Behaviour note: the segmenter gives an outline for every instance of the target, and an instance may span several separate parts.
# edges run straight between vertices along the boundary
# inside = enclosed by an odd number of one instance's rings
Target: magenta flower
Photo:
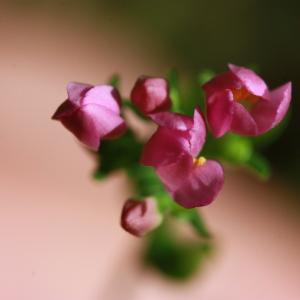
[[[144,165],[154,167],[159,177],[176,202],[186,208],[198,207],[207,205],[211,203],[222,188],[224,179],[223,167],[218,162],[211,160],[207,160],[203,157],[197,157],[205,142],[206,130],[204,121],[200,112],[196,108],[193,118],[178,114],[169,112],[157,113],[151,117],[159,126],[157,130],[153,135],[145,146],[141,160]]]
[[[143,114],[147,115],[153,113],[170,110],[169,109],[171,106],[171,101],[169,95],[169,91],[168,84],[166,80],[162,78],[158,78],[142,76],[136,81],[131,93],[131,98],[132,102],[136,105]]]
[[[145,235],[160,225],[162,221],[162,216],[157,207],[157,204],[155,200],[151,198],[147,198],[142,201],[130,199],[125,202],[122,212],[121,217],[121,226],[128,232],[136,236],[143,236]]]
[[[105,85],[93,86],[88,84],[76,83],[72,82],[67,85],[68,99],[59,106],[52,118],[58,120],[80,140],[84,144],[94,150],[98,150],[101,139],[114,138],[121,134],[125,129],[125,125],[124,121],[120,115],[120,111],[121,99],[118,91],[111,86]]]
[[[274,90],[270,91],[264,81],[256,74],[251,70],[233,65],[229,64],[230,71],[217,76],[203,86],[206,93],[207,113],[208,122],[214,136],[219,137],[230,131],[243,135],[252,136],[263,134],[274,127],[281,122],[287,111],[291,100],[291,81]]]

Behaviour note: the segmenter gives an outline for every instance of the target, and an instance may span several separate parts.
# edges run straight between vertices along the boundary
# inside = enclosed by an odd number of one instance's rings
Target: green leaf
[[[266,180],[270,178],[271,174],[271,168],[268,161],[261,155],[258,153],[253,153],[252,155],[245,165],[249,168],[256,172],[260,177],[261,179]]]
[[[137,163],[133,165],[127,170],[128,172],[129,178],[130,178],[134,181],[136,188],[137,192],[137,196],[140,197],[154,196],[157,198],[165,193],[165,191],[164,187],[159,179],[155,173],[154,168],[141,165]]]
[[[267,160],[260,154],[255,150],[255,145],[251,139],[247,137],[243,137],[235,134],[230,133],[219,139],[215,139],[209,136],[207,143],[204,148],[202,154],[208,157],[218,159],[236,166],[246,167],[247,168],[254,171],[261,179],[265,180],[269,178],[271,174],[270,166]]]
[[[123,169],[128,169],[137,164],[139,160],[142,147],[142,143],[138,142],[133,132],[127,129],[127,132],[117,139],[110,140],[106,140],[102,142],[99,152],[97,154],[98,166],[94,174],[94,178],[99,180],[104,178],[112,172],[116,170]]]
[[[108,81],[109,85],[111,85],[117,89],[118,89],[120,88],[120,84],[121,80],[119,74],[113,74],[109,80]]]
[[[209,135],[207,138],[207,143],[206,143],[202,152],[203,155],[209,157],[220,159],[227,162],[238,165],[244,163],[249,160],[252,154],[253,150],[253,145],[250,139],[246,137],[244,137],[230,133],[221,138],[216,139]]]
[[[203,219],[198,210],[194,209],[190,210],[189,211],[189,217],[188,219],[190,223],[198,234],[200,236],[206,238],[210,238],[211,236],[205,224]]]
[[[229,134],[225,136],[220,150],[222,154],[222,158],[229,162],[237,164],[245,162],[249,160],[252,154],[253,148],[253,146],[250,139],[236,135],[233,134]]]
[[[171,69],[167,75],[167,77],[169,84],[170,92],[170,96],[172,100],[172,110],[175,112],[181,112],[181,104],[182,104],[180,92],[179,87],[178,72],[177,74],[176,70],[172,69],[172,71]]]
[[[204,221],[200,213],[197,209],[186,209],[180,206],[174,202],[174,203],[171,210],[171,214],[176,217],[186,221],[187,222],[191,225],[199,236],[203,238],[210,238],[211,236],[208,230],[205,225]]]
[[[201,86],[205,84],[207,82],[211,80],[215,75],[215,74],[212,70],[206,69],[202,71],[199,74],[197,79]]]
[[[212,250],[212,244],[205,242],[198,242],[181,239],[170,231],[167,225],[165,223],[149,236],[145,257],[145,261],[153,266],[171,278],[179,280],[185,280],[189,278],[197,271],[201,264],[208,256]]]

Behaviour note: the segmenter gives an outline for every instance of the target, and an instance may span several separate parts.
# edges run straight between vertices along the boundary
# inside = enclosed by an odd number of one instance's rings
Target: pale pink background
[[[124,88],[125,94],[139,74],[162,75],[171,61],[161,62],[158,50],[136,34],[113,26],[113,21],[109,16],[105,17],[101,29],[96,29],[87,19],[81,20],[79,15],[65,15],[45,10],[37,12],[3,8],[1,9],[0,84],[1,89],[0,132],[1,141],[0,172],[0,300],[30,300],[167,299],[244,300],[262,299],[275,300],[296,300],[300,298],[299,274],[300,264],[299,210],[292,205],[299,198],[287,190],[278,179],[264,185],[250,175],[227,169],[226,184],[219,198],[214,204],[202,210],[209,225],[215,233],[218,246],[215,256],[205,264],[203,272],[188,283],[182,284],[170,281],[152,270],[138,265],[138,254],[143,241],[132,237],[121,230],[118,223],[122,202],[130,194],[125,177],[121,174],[114,176],[104,183],[94,182],[89,178],[95,164],[92,159],[60,125],[50,120],[51,115],[57,106],[66,97],[65,86],[68,81],[73,80],[102,84],[113,71],[119,71],[124,77]]]

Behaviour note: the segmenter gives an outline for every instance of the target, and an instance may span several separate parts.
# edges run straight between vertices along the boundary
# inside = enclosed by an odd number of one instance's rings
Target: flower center
[[[198,167],[199,166],[201,166],[205,164],[206,160],[204,157],[200,156],[199,158],[194,158],[193,161],[194,165]]]
[[[249,110],[250,109],[254,106],[253,105],[257,103],[259,99],[259,97],[251,94],[244,88],[240,88],[242,89],[232,89],[233,96],[235,101],[239,102],[241,104],[247,109]]]

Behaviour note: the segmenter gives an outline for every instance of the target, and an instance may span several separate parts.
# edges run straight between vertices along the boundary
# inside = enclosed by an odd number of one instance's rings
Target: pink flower
[[[171,106],[171,101],[169,95],[169,91],[168,84],[166,80],[162,78],[157,78],[151,77],[141,76],[136,82],[132,90],[131,95],[131,99],[134,104],[138,107],[140,111],[146,115],[153,113],[169,110]]]
[[[101,139],[113,138],[121,134],[125,129],[125,125],[124,121],[120,115],[120,111],[121,99],[118,91],[111,86],[105,85],[93,86],[88,84],[76,83],[72,82],[67,85],[68,99],[59,106],[52,118],[60,121],[69,130],[83,143],[94,150],[98,150]]]
[[[274,90],[270,91],[264,81],[256,74],[251,70],[233,65],[229,64],[230,71],[217,76],[203,86],[206,93],[207,113],[207,118],[211,129],[214,136],[219,137],[230,131],[243,135],[254,136],[262,134],[271,129],[281,122],[287,111],[291,100],[291,81]]]
[[[122,212],[121,217],[121,226],[128,232],[136,236],[143,236],[145,235],[160,225],[162,221],[162,216],[157,207],[156,201],[152,198],[147,198],[142,201],[130,199],[125,202]]]
[[[204,121],[200,112],[196,108],[193,118],[178,114],[169,112],[157,113],[151,117],[159,126],[157,130],[153,135],[145,146],[141,160],[142,164],[156,168],[156,172],[159,177],[176,202],[186,208],[198,207],[207,205],[211,203],[222,188],[224,179],[223,167],[218,162],[211,160],[207,160],[203,157],[197,157],[205,142],[206,130]]]

